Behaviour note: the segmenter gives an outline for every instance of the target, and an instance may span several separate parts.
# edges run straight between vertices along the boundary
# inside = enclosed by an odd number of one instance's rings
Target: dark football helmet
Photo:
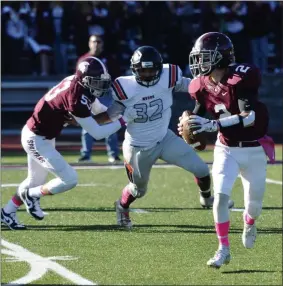
[[[150,46],[142,46],[137,49],[133,54],[130,67],[136,79],[139,84],[147,87],[155,85],[159,81],[163,68],[163,60],[160,54],[154,47]]]
[[[197,39],[195,43],[189,56],[189,65],[191,73],[195,77],[202,75],[209,75],[214,69],[219,68],[223,68],[228,67],[228,65],[235,62],[234,49],[233,45],[229,37],[224,34],[217,32],[210,32],[204,34]]]
[[[76,72],[76,76],[79,84],[89,91],[88,94],[92,102],[94,101],[95,97],[101,97],[105,95],[109,91],[111,84],[111,77],[102,61],[95,57],[89,57],[82,60],[78,65]]]

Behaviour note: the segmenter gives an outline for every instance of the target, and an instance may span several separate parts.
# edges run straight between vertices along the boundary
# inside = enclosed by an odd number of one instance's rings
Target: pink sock
[[[3,208],[6,213],[12,213],[17,211],[19,207],[23,204],[23,202],[15,196],[13,196],[10,201],[6,204],[4,208]]]
[[[132,196],[132,194],[128,191],[127,187],[125,187],[122,192],[122,196],[120,202],[120,203],[123,208],[129,208],[130,204],[134,201],[136,200],[136,198]]]
[[[219,223],[215,223],[215,227],[220,246],[223,245],[229,247],[230,243],[229,245],[228,232],[229,234],[230,221],[226,221],[228,222]]]
[[[13,196],[12,199],[11,199],[14,204],[18,207],[22,205],[24,203],[22,201],[15,196]]]
[[[254,218],[253,220],[247,213],[244,215],[245,222],[250,225],[253,225],[255,222]]]

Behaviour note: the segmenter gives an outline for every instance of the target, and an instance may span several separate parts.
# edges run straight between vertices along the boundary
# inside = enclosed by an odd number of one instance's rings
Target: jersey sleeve
[[[241,80],[237,83],[236,87],[238,88],[252,90],[258,90],[258,89],[261,84],[261,75],[259,69],[253,66],[250,66],[240,65],[238,66],[237,66],[236,70],[238,74],[241,78]]]
[[[200,78],[195,78],[193,79],[192,79],[188,87],[188,91],[191,97],[199,102],[200,102],[199,94],[201,90],[201,85]]]
[[[236,84],[235,88],[236,96],[238,100],[240,110],[249,110],[254,109],[255,103],[257,99],[258,95],[258,90],[260,86],[261,82],[261,78],[260,71],[256,68],[247,66],[246,68],[244,65],[240,65],[238,71],[241,78],[241,80]]]
[[[178,65],[169,64],[168,67],[168,77],[169,75],[168,84],[168,88],[174,88],[177,86],[175,85],[180,85],[182,82],[182,72]]]
[[[82,94],[80,97],[73,101],[71,103],[68,111],[73,115],[80,118],[85,118],[91,116],[91,110],[92,106],[90,101],[86,96]]]
[[[117,101],[113,101],[113,102],[109,107],[107,110],[108,115],[109,117],[112,121],[116,120],[124,113],[125,107],[121,102]]]
[[[114,80],[111,86],[112,96],[115,101],[121,101],[129,99],[121,83],[121,79],[118,78]]]
[[[95,99],[95,100],[92,105],[91,108],[91,112],[95,115],[106,111],[107,109],[107,107],[100,102],[99,99]]]
[[[191,81],[191,79],[182,76],[182,71],[178,65],[177,68],[177,74],[178,74],[176,83],[174,87],[174,91],[179,92],[184,92],[188,93],[188,87]]]

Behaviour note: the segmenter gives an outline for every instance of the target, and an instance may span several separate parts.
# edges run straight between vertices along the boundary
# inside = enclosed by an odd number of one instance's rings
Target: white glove
[[[210,121],[209,119],[204,118],[197,115],[190,115],[189,118],[188,122],[191,124],[195,124],[200,125],[204,124]]]
[[[133,107],[127,107],[124,111],[123,115],[123,119],[128,123],[134,121],[134,119],[138,118],[137,109],[136,109]]]
[[[193,132],[194,135],[205,131],[206,132],[214,132],[218,131],[219,127],[219,125],[217,121],[215,120],[211,120],[195,115],[191,115],[189,118],[188,122],[191,124],[201,125],[201,128]]]

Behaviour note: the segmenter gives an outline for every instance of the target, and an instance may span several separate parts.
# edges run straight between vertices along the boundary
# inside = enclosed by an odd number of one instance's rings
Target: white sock
[[[37,187],[31,188],[30,187],[28,193],[31,197],[35,197],[39,198],[43,196],[42,192],[41,191],[42,185]]]
[[[6,205],[3,209],[5,213],[9,213],[16,212],[20,206],[16,205],[13,201],[12,198]]]

